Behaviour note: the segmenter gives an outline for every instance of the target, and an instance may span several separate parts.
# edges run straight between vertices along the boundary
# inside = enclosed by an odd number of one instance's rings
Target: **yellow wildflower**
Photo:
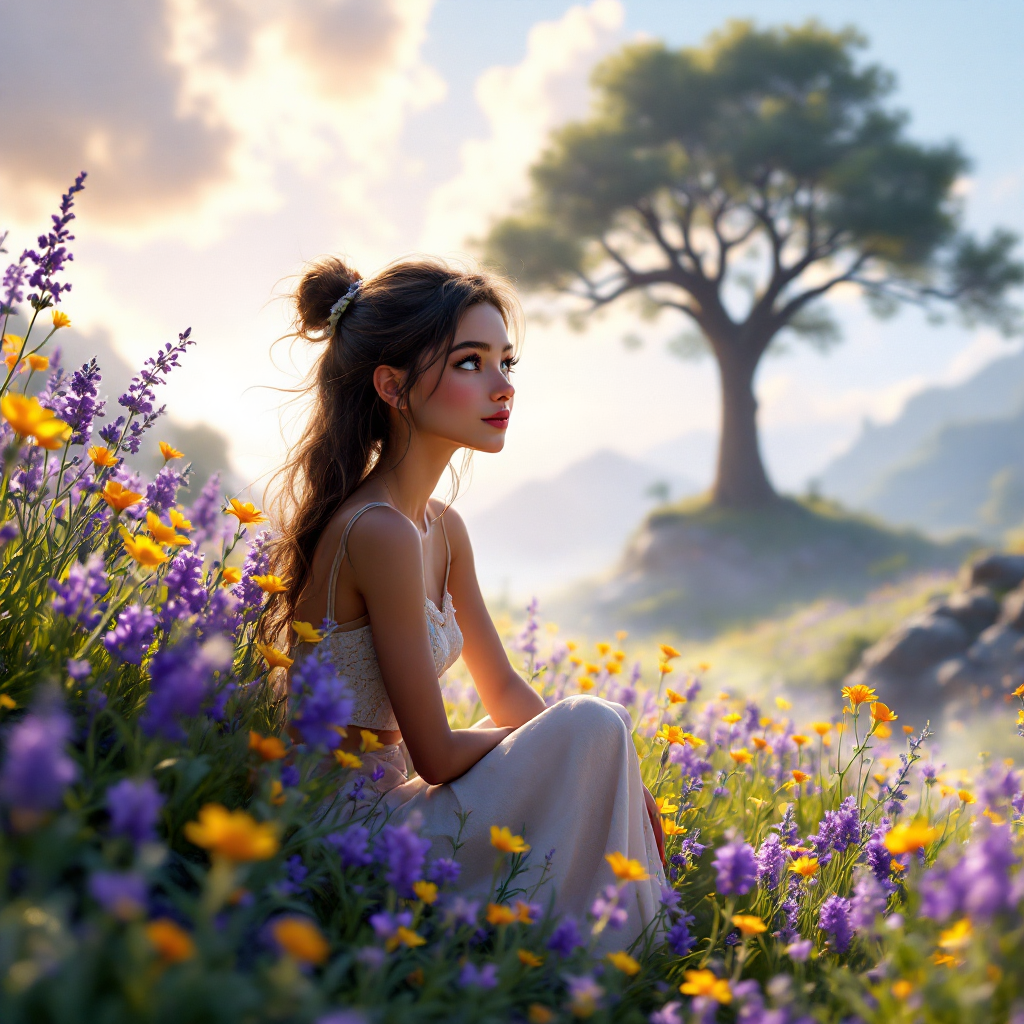
[[[223,509],[225,514],[234,515],[239,521],[240,525],[252,525],[266,522],[267,518],[262,511],[256,508],[252,502],[242,502],[232,498],[229,502],[229,506]]]
[[[913,992],[913,985],[907,979],[900,979],[893,983],[891,987],[891,992],[896,999],[903,1001],[907,999]]]
[[[887,723],[897,720],[898,716],[889,709],[887,705],[880,701],[872,702],[870,712],[872,720],[878,723]]]
[[[604,667],[606,672],[611,675],[616,675],[621,674],[622,670],[621,664],[615,661],[608,661]]]
[[[394,934],[385,942],[385,947],[388,952],[392,951],[400,945],[404,945],[409,948],[415,948],[425,944],[426,940],[413,930],[403,926],[399,926]]]
[[[225,566],[222,571],[221,587],[226,587],[234,585],[240,582],[242,577],[242,572],[239,567]]]
[[[965,804],[972,804],[976,802],[975,796],[965,789],[960,789],[957,794],[961,802]]]
[[[71,438],[73,431],[72,427],[63,421],[56,418],[51,418],[39,424],[36,428],[34,436],[34,443],[38,446],[51,451],[56,450],[61,447]]]
[[[681,656],[680,652],[672,646],[668,644],[659,644],[659,650],[663,660],[668,661]]]
[[[323,964],[329,956],[330,947],[320,928],[307,918],[295,916],[277,918],[272,925],[272,934],[278,945],[288,954],[299,962],[318,965]]]
[[[628,858],[619,851],[605,856],[612,869],[613,873],[622,881],[645,881],[649,876],[644,870],[643,865],[637,860]]]
[[[832,730],[832,724],[829,722],[816,722],[811,725],[812,730],[821,737],[823,737]]]
[[[579,688],[583,692],[587,692],[594,687],[595,684],[593,679],[588,676],[581,676],[578,681]]]
[[[819,868],[819,863],[817,859],[805,856],[801,856],[789,864],[789,870],[794,873],[799,875],[804,878],[809,878],[816,874]]]
[[[1006,823],[1006,819],[997,813],[988,808],[983,811],[983,816],[989,819],[994,825],[999,826]],[[0,697],[0,704],[2,704],[2,697]]]
[[[687,697],[671,689],[666,689],[666,694],[670,704],[686,703],[688,699]]]
[[[672,803],[671,798],[658,797],[655,802],[660,814],[665,815],[675,813],[678,809],[678,804]]]
[[[938,943],[939,947],[948,951],[957,951],[966,947],[970,942],[973,935],[973,929],[971,921],[966,917],[954,923],[951,927],[940,932]]]
[[[373,731],[366,729],[360,729],[361,745],[361,750],[368,753],[383,749],[384,744],[380,742],[378,735]]]
[[[413,884],[413,891],[419,900],[428,905],[432,904],[437,900],[438,894],[438,886],[434,883],[424,880],[419,880]]]
[[[661,675],[667,674],[673,671],[672,666],[668,662],[664,661],[658,661],[658,670]]]
[[[607,958],[612,965],[627,975],[633,976],[640,972],[640,963],[625,951],[616,951],[607,954]]]
[[[494,926],[501,926],[513,923],[517,920],[517,913],[511,908],[505,905],[489,903],[486,912],[486,919],[488,923]]]
[[[293,620],[292,625],[294,631],[303,642],[310,643],[317,643],[321,641],[322,636],[319,630],[314,627],[308,622]]]
[[[256,643],[257,649],[271,668],[283,667],[288,669],[293,663],[293,659],[289,657],[281,651],[269,644],[263,643]]]
[[[191,935],[170,918],[158,918],[145,925],[145,933],[148,940],[165,963],[177,963],[191,958],[195,953],[195,945]]]
[[[49,358],[46,356],[35,354],[27,356],[28,363],[32,370],[38,372],[43,372],[49,368]]]
[[[521,948],[517,950],[517,956],[520,962],[525,966],[529,968],[533,968],[540,967],[543,963],[543,958],[528,950]]]
[[[254,731],[249,732],[249,749],[256,752],[263,761],[271,761],[283,759],[286,755],[286,749],[280,738],[275,736],[269,736],[265,737]]]
[[[338,764],[348,769],[359,769],[362,765],[362,760],[356,755],[341,749],[334,750],[334,756]]]
[[[178,450],[170,444],[164,441],[159,441],[159,448],[165,462],[175,459],[183,457],[184,453]]]
[[[742,717],[742,715],[736,712],[732,712],[723,716],[722,721],[729,725],[734,724],[740,721]]]
[[[688,830],[683,826],[677,825],[671,818],[662,818],[662,826],[664,834],[670,836],[683,834]]]
[[[601,657],[605,657],[611,649],[611,645],[605,642],[598,642],[595,646]]]
[[[288,582],[279,576],[272,574],[265,574],[261,575],[255,575],[250,578],[266,593],[274,593],[285,592],[288,588]]]
[[[601,666],[597,664],[587,663],[585,666],[585,670],[587,674],[592,675],[599,674],[601,671]]]
[[[736,750],[730,750],[729,753],[730,757],[738,764],[743,764],[750,763],[753,759],[753,755],[745,746]]]
[[[189,538],[176,532],[174,525],[165,525],[154,511],[148,510],[146,517],[146,529],[156,541],[163,545],[178,546],[186,546],[190,544]]]
[[[52,313],[52,323],[54,328],[58,329],[70,326],[71,322],[70,317],[62,311],[54,309]]]
[[[513,835],[508,827],[500,827],[494,825],[490,826],[490,843],[497,849],[506,853],[516,854],[528,852],[531,847],[525,842],[523,837]]]
[[[185,837],[194,844],[208,850],[213,854],[235,862],[244,862],[269,859],[277,853],[279,846],[274,823],[259,823],[243,810],[230,811],[219,804],[212,803],[204,806],[199,811],[198,820],[185,825]]]
[[[123,526],[120,531],[126,552],[138,564],[146,568],[154,568],[169,560],[169,556],[150,538],[140,534],[134,538]]]
[[[17,708],[17,703],[10,695],[5,693],[6,694],[0,694],[0,708],[7,710],[12,710]]]
[[[127,489],[119,482],[112,480],[106,480],[101,496],[106,503],[117,512],[121,512],[142,500],[142,494]]]
[[[663,724],[656,734],[656,738],[664,739],[670,744],[688,744],[695,747],[702,745],[704,741],[692,734],[677,726]]]
[[[754,736],[750,739],[752,743],[758,751],[766,753],[770,755],[773,751],[772,746],[764,739],[758,736]]]
[[[793,734],[789,737],[793,743],[799,747],[801,747],[810,741],[806,735],[798,734]]]
[[[791,773],[793,780],[798,784],[805,782],[812,777],[810,775],[802,771],[794,769]]]
[[[842,695],[845,699],[849,700],[852,707],[856,708],[861,704],[867,702],[876,701],[877,697],[874,689],[863,684],[858,684],[853,687],[842,687]]]
[[[555,1015],[554,1011],[540,1003],[532,1003],[529,1007],[527,1013],[527,1017],[529,1024],[550,1024],[555,1019]]]
[[[88,447],[87,455],[94,464],[101,467],[109,468],[115,466],[119,460],[106,446],[95,446]]]
[[[48,439],[55,433],[69,427],[64,421],[57,419],[52,411],[41,406],[37,398],[16,393],[7,393],[0,401],[0,412],[16,433],[24,437],[34,436],[39,440],[40,431]]]
[[[924,821],[920,821],[907,824],[896,825],[884,836],[884,844],[889,852],[897,855],[914,852],[932,843],[939,836],[939,829],[928,826]]]
[[[767,931],[767,926],[761,918],[755,915],[738,914],[732,916],[731,920],[733,925],[741,932],[744,937],[750,937]]]
[[[520,923],[529,924],[533,924],[533,909],[530,904],[522,901],[517,901],[514,908],[517,919]]]
[[[785,698],[779,696],[775,698],[775,704],[779,709],[784,711],[792,708],[792,703]]]
[[[688,970],[684,972],[686,980],[680,987],[680,992],[685,995],[707,997],[711,998],[722,1004],[729,1004],[732,1000],[732,995],[729,983],[727,979],[718,978],[711,970]]]
[[[611,657],[616,661],[621,662],[625,660],[626,656],[626,652],[622,650],[617,650],[612,653]]]
[[[169,517],[172,525],[175,529],[187,531],[193,529],[193,524],[176,508],[172,507],[169,511]]]

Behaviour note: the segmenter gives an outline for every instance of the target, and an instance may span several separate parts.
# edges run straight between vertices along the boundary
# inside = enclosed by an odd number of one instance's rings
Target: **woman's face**
[[[439,361],[425,373],[410,394],[409,412],[418,431],[442,438],[458,446],[486,452],[498,452],[503,448],[515,391],[509,378],[515,360],[504,322],[497,308],[488,303],[480,303],[469,308],[463,316],[457,329],[452,350],[444,361]]]

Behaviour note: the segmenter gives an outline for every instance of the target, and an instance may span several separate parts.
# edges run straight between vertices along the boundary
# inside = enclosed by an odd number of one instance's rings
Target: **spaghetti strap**
[[[441,523],[442,531],[445,539],[447,560],[446,563],[446,570],[442,594],[442,607],[448,591],[448,584],[451,561],[451,552],[450,545],[445,526],[442,512],[439,518]]]
[[[348,536],[355,521],[368,509],[376,507],[393,507],[387,502],[372,502],[361,507],[351,516],[345,528],[337,551],[331,567],[327,598],[327,615],[334,621],[336,580],[342,562],[346,553]]]

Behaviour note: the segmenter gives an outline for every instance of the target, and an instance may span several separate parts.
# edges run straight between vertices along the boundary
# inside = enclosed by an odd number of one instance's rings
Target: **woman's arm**
[[[463,774],[511,732],[510,728],[453,731],[449,726],[437,680],[424,611],[426,595],[423,575],[421,543],[415,526],[401,514],[386,508],[373,508],[361,516],[349,534],[348,551],[352,569],[369,614],[377,658],[388,695],[404,739],[419,774],[431,785],[447,782]]]
[[[462,518],[450,508],[443,514],[452,550],[452,560],[449,587],[456,609],[457,620],[464,636],[463,658],[470,672],[487,713],[496,724],[517,728],[543,711],[545,707],[543,699],[511,666],[480,592],[469,536]]]

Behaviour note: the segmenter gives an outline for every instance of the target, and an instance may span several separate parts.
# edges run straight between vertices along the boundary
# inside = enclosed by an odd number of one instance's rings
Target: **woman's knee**
[[[626,709],[620,705],[595,696],[583,694],[566,698],[550,710],[564,705],[564,713],[571,724],[572,728],[585,730],[589,736],[600,736],[612,740],[628,735],[632,730],[632,722]]]

